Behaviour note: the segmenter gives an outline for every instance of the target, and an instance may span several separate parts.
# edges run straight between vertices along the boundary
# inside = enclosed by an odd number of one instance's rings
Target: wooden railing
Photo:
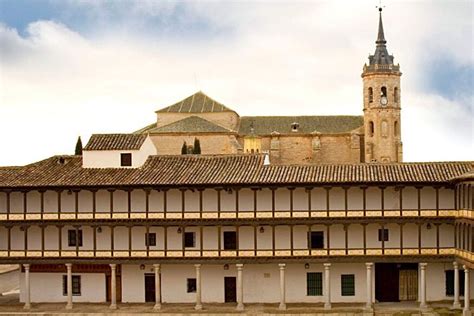
[[[154,220],[177,219],[253,219],[284,218],[328,218],[381,217],[461,217],[474,218],[474,211],[470,210],[463,210],[459,211],[451,209],[450,210],[416,209],[406,209],[402,210],[315,210],[309,211],[305,210],[251,211],[223,211],[219,212],[215,211],[190,211],[180,212],[176,211],[160,212],[97,212],[44,212],[12,213],[8,214],[4,213],[0,213],[0,221],[37,220],[53,221],[56,220],[98,220],[121,219],[150,219]]]
[[[221,257],[230,258],[274,257],[324,257],[359,256],[409,256],[420,255],[425,256],[448,255],[456,255],[464,258],[470,261],[474,261],[473,253],[456,249],[451,247],[431,248],[376,248],[320,249],[257,249],[221,250],[214,249],[206,250],[112,250],[81,250],[77,251],[71,250],[47,250],[43,251],[37,250],[20,250],[0,251],[0,258],[19,258],[119,258],[209,258],[213,259]]]

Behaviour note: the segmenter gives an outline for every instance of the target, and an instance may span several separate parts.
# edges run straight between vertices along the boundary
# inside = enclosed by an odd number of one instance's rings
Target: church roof
[[[205,94],[200,91],[172,105],[156,111],[156,113],[164,113],[168,112],[179,113],[198,113],[221,112],[235,112],[224,105],[216,101],[209,97]]]
[[[174,156],[150,156],[141,168],[82,168],[82,156],[56,156],[22,167],[0,169],[0,188],[16,188],[27,187],[31,188],[50,187],[105,187],[109,186],[126,187],[140,186],[169,187],[218,186],[287,185],[306,186],[332,184],[361,184],[366,183],[390,185],[407,184],[448,184],[450,180],[471,170],[472,162],[435,162],[413,163],[385,163],[294,165],[264,165],[264,155],[178,155]]]
[[[151,129],[147,131],[150,133],[228,133],[232,131],[214,123],[197,116],[191,116],[184,119],[171,123],[167,125]]]
[[[363,125],[364,121],[362,116],[256,116],[242,117],[241,118],[239,134],[244,135],[252,134],[251,130],[253,126],[253,134],[260,135],[269,135],[273,132],[277,132],[283,134],[294,133],[310,133],[314,132],[327,133],[347,133]],[[298,132],[292,132],[292,123],[299,123]]]
[[[93,134],[84,148],[84,150],[136,150],[140,149],[147,136],[146,134]]]

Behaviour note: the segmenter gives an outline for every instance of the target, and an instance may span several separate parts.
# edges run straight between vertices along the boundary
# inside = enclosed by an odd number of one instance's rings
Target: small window
[[[187,248],[191,248],[195,247],[195,232],[185,232],[184,235],[184,247]]]
[[[383,120],[381,124],[381,131],[382,137],[388,137],[388,125],[387,121]]]
[[[373,89],[374,88],[370,87],[368,89],[368,95],[369,103],[372,103],[373,101]]]
[[[224,239],[224,250],[236,250],[237,248],[237,233],[234,231],[227,231],[223,233]]]
[[[156,233],[147,233],[149,234],[145,234],[145,245],[148,246],[156,246]]]
[[[308,239],[309,249],[323,249],[324,247],[324,233],[321,231],[313,231],[309,233]]]
[[[76,230],[68,230],[68,246],[70,247],[74,247],[79,246],[80,248],[83,244],[83,238],[82,230],[77,230],[77,236],[76,234]]]
[[[398,89],[396,86],[394,89],[394,102],[398,103],[399,97]]]
[[[454,270],[446,270],[445,273],[445,292],[446,296],[454,296]],[[464,296],[464,272],[463,270],[459,270],[459,285],[460,289],[459,290],[460,296]]]
[[[322,274],[321,272],[310,272],[312,273],[307,273],[307,296],[321,296],[323,295]]]
[[[389,240],[389,230],[387,229],[379,229],[378,232],[378,240],[381,241],[383,240],[385,242]]]
[[[196,291],[197,286],[196,283],[196,278],[188,278],[187,281],[187,293],[195,293]]]
[[[121,156],[121,166],[132,166],[132,154],[130,153],[122,153]]]
[[[353,274],[344,274],[342,275],[341,276],[341,296],[354,296],[355,294],[355,278]]]
[[[387,89],[384,85],[382,88],[381,86],[381,97],[387,97]]]
[[[72,295],[75,296],[80,296],[81,294],[81,276],[76,275],[72,275]],[[62,281],[63,287],[63,295],[66,296],[67,296],[67,275],[63,275],[63,283]]]
[[[369,123],[368,130],[369,137],[375,136],[374,135],[374,124],[371,120]]]

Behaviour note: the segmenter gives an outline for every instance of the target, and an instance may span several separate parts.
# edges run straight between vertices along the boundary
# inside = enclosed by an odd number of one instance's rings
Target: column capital
[[[201,264],[194,264],[194,265],[196,269],[200,269],[201,268]]]
[[[367,269],[371,269],[373,265],[373,263],[372,262],[368,263],[370,262],[366,263],[365,264],[367,268]]]
[[[237,271],[238,270],[243,270],[243,268],[244,264],[236,264]]]
[[[323,264],[325,269],[329,269],[331,267],[331,263],[325,263]]]
[[[23,264],[23,266],[25,270],[29,270],[30,268],[30,264]]]
[[[67,263],[65,264],[68,269],[71,269],[72,268],[72,264],[71,263]]]
[[[160,269],[161,265],[162,264],[153,264],[153,267],[156,269]]]
[[[282,263],[278,264],[278,265],[281,270],[285,269],[286,265],[286,263]]]
[[[112,269],[116,269],[116,264],[109,264],[109,265],[111,268]]]
[[[454,261],[453,263],[453,267],[456,269],[460,268],[459,267],[459,266],[458,262]]]
[[[464,273],[469,273],[469,267],[468,267],[465,265],[462,266],[464,270]]]
[[[425,269],[427,265],[427,263],[419,263],[419,266],[422,268],[420,269]]]

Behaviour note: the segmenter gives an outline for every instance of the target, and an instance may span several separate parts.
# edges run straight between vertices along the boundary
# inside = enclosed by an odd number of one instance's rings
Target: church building
[[[125,304],[150,302],[150,309],[161,310],[169,303],[193,303],[196,310],[206,309],[206,303],[230,303],[240,312],[250,303],[273,303],[284,311],[292,303],[308,303],[329,310],[339,305],[352,304],[362,312],[373,313],[380,302],[412,302],[424,313],[437,304],[446,304],[470,316],[470,295],[474,282],[469,271],[474,268],[473,162],[403,162],[401,115],[401,71],[386,47],[381,8],[375,51],[362,71],[363,116],[241,116],[229,107],[200,92],[159,110],[153,123],[130,134],[93,134],[84,149],[82,156],[55,156],[24,166],[0,167],[0,264],[21,264],[20,299],[26,309],[35,309],[35,303],[64,302],[66,309],[73,309],[76,303],[108,303],[113,310]]]

